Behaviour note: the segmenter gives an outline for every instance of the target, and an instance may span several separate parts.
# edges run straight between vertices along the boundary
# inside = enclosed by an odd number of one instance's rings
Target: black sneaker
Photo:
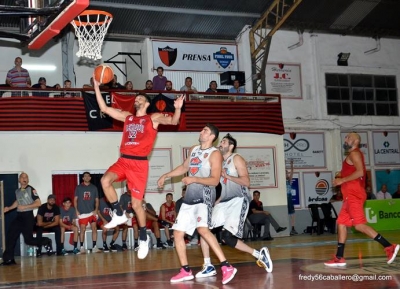
[[[105,245],[107,244],[103,245],[103,252],[106,253],[110,252],[110,251],[107,245]]]
[[[270,236],[267,237],[263,238],[263,240],[267,241],[271,241],[275,239]]]
[[[36,257],[38,258],[42,256],[41,248],[39,249],[40,248],[36,249]]]
[[[112,244],[111,246],[110,244],[110,250],[113,252],[117,252],[118,251],[115,245],[116,244]]]
[[[159,249],[166,249],[167,247],[162,243],[158,243],[156,248]]]
[[[48,256],[49,256],[53,255],[52,244],[51,240],[50,239],[48,244],[44,246],[46,250]]]
[[[172,240],[167,240],[167,243],[169,247],[174,247],[174,244]]]
[[[138,242],[135,242],[134,246],[134,250],[137,251],[139,247]]]
[[[275,231],[278,233],[286,230],[288,228],[284,227],[280,227]]]
[[[17,264],[14,259],[10,259],[12,260],[6,260],[1,263],[0,266],[6,266],[15,265]]]
[[[124,251],[128,250],[127,245],[124,243],[122,246],[122,250]]]
[[[56,253],[57,256],[62,256],[69,255],[67,254],[69,253],[65,252],[64,248],[62,251]]]

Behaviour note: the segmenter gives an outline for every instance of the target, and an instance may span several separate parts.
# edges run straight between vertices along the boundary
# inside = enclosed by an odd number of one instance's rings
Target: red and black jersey
[[[139,117],[131,115],[125,119],[121,144],[120,149],[121,154],[129,155],[134,156],[147,156],[151,153],[158,131],[154,129],[152,120],[150,116],[151,115],[147,115]]]
[[[161,206],[160,210],[160,214],[159,218],[160,220],[162,219],[161,214],[161,208],[164,207],[165,209],[165,219],[171,222],[175,222],[175,201],[174,203],[173,201],[169,207],[167,203],[163,203]]]
[[[361,155],[363,167],[363,176],[354,180],[348,181],[342,184],[341,187],[341,191],[343,195],[343,199],[351,195],[362,199],[362,198],[366,199],[365,187],[366,175],[366,171],[363,153],[358,149],[356,149],[350,153],[358,153]],[[347,177],[356,171],[355,165],[351,165],[346,162],[347,158],[346,156],[346,158],[343,162],[341,173],[341,178]]]

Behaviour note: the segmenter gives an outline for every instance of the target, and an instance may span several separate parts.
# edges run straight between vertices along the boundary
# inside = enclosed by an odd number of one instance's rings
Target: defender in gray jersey
[[[12,205],[8,207],[4,207],[4,214],[14,209],[17,209],[17,215],[10,225],[6,238],[6,247],[2,257],[3,261],[0,265],[3,266],[12,265],[16,264],[14,257],[14,249],[21,233],[22,233],[26,244],[33,246],[51,245],[51,240],[45,237],[41,239],[41,244],[38,239],[33,237],[33,230],[35,222],[33,210],[39,208],[41,204],[41,202],[35,189],[29,185],[29,176],[25,173],[21,173],[19,177],[20,188],[15,191],[16,199]]]
[[[162,175],[158,181],[158,186],[162,188],[166,178],[181,176],[187,173],[189,174],[181,180],[187,187],[185,196],[177,218],[173,226],[176,250],[182,267],[179,273],[170,280],[173,283],[180,282],[193,279],[194,277],[189,267],[188,263],[184,238],[185,233],[192,235],[196,227],[198,232],[214,251],[221,263],[221,267],[223,274],[222,283],[226,284],[234,278],[237,270],[227,262],[223,252],[220,247],[216,238],[210,231],[212,206],[215,200],[216,193],[215,188],[218,184],[221,175],[222,165],[222,157],[219,151],[213,146],[213,142],[217,139],[219,133],[218,128],[211,124],[207,124],[200,133],[199,139],[200,145],[191,148],[188,158],[179,166],[170,172]]]
[[[221,186],[221,196],[217,201],[212,214],[212,224],[211,228],[215,228],[223,226],[221,237],[222,241],[229,246],[252,255],[257,259],[257,265],[265,268],[267,272],[272,272],[273,267],[268,248],[264,247],[259,251],[250,247],[240,240],[242,236],[249,205],[250,197],[248,191],[250,180],[245,160],[242,156],[234,152],[237,145],[237,141],[229,133],[221,140],[219,149],[223,156],[223,164],[220,182]],[[210,260],[209,249],[207,242],[202,238],[201,241],[201,246],[204,258],[204,264],[202,270],[196,274],[196,278],[208,277],[216,275],[216,271]]]

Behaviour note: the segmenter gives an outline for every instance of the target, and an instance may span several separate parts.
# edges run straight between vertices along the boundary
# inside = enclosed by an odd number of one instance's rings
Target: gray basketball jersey
[[[32,186],[28,185],[25,189],[19,188],[15,191],[16,197],[16,199],[19,205],[30,205],[37,199],[39,199],[38,195],[36,191]],[[33,208],[29,209],[21,210],[18,209],[16,210],[20,212],[25,211],[33,211],[34,209]]]
[[[220,181],[222,189],[221,190],[221,194],[220,201],[225,202],[230,200],[236,197],[245,197],[250,199],[248,192],[248,188],[225,178],[221,177]],[[239,176],[236,167],[234,163],[234,157],[239,154],[234,153],[226,159],[223,163],[223,170],[230,176],[237,177]]]
[[[119,201],[122,208],[122,210],[126,211],[128,213],[134,213],[132,206],[131,195],[128,195],[125,191],[125,193],[121,195],[120,200],[121,201]]]
[[[211,168],[209,160],[211,154],[218,148],[212,147],[202,150],[199,146],[194,147],[189,158],[190,158],[189,167],[189,176],[194,176],[202,178],[209,177],[211,172]],[[205,186],[201,184],[196,183],[192,183],[187,186],[186,195],[185,193],[184,203],[189,204],[193,204],[204,203],[208,205],[214,204],[216,195],[216,191],[215,186]]]
[[[74,207],[70,207],[69,210],[65,210],[62,206],[60,209],[60,216],[63,223],[67,225],[71,225],[74,219],[77,219],[76,211]]]

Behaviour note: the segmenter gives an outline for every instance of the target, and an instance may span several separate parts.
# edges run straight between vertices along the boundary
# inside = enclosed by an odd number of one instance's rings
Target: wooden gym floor
[[[136,252],[130,250],[125,252],[70,255],[61,257],[51,256],[44,256],[40,258],[30,257],[16,258],[18,265],[0,267],[0,288],[77,288],[86,289],[97,288],[188,289],[206,289],[223,288],[227,289],[246,288],[268,288],[272,289],[301,288],[346,288],[379,289],[400,288],[400,254],[392,265],[387,265],[384,251],[378,243],[359,234],[350,234],[345,250],[345,256],[348,264],[345,269],[324,268],[323,262],[330,258],[335,253],[337,235],[326,234],[322,235],[300,235],[292,237],[276,238],[272,241],[264,241],[246,242],[249,246],[258,249],[265,245],[269,248],[274,265],[273,273],[268,273],[256,265],[253,257],[247,254],[223,245],[224,251],[228,261],[238,268],[238,272],[234,279],[226,285],[221,284],[221,272],[217,266],[218,276],[200,279],[173,284],[169,282],[170,278],[178,272],[180,266],[174,249],[159,250],[151,249],[146,259],[142,260],[137,259]],[[203,262],[200,246],[192,246],[187,249],[189,261],[194,274],[198,272]],[[399,232],[381,232],[385,238],[394,243],[400,243],[400,236]],[[212,258],[214,265],[219,265],[216,259]],[[336,280],[340,278],[352,278],[352,280]],[[366,280],[372,278],[376,280]]]

